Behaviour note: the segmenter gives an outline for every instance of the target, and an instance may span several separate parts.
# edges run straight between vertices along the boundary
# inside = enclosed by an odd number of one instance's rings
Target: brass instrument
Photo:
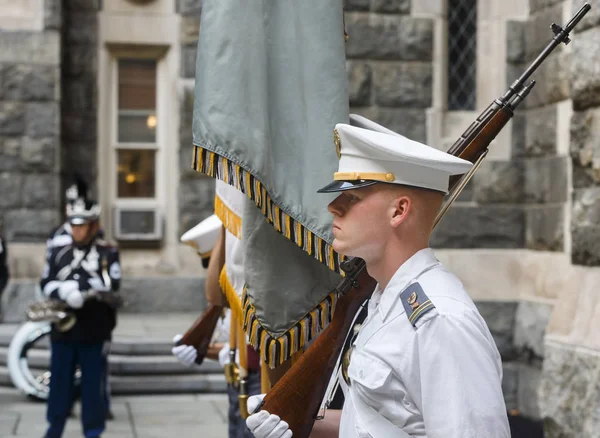
[[[27,319],[34,322],[48,321],[52,322],[57,330],[61,332],[69,331],[76,324],[76,316],[70,311],[70,307],[64,302],[60,300],[50,299],[48,300],[40,301],[30,304],[26,313]]]
[[[76,317],[71,307],[64,301],[55,299],[48,299],[30,304],[26,313],[27,319],[34,322],[48,321],[54,323],[56,329],[61,332],[67,332],[76,324]],[[92,291],[86,291],[82,293],[85,302],[91,299],[96,299],[105,303],[112,307],[117,308],[121,307],[124,303],[121,297],[113,293],[108,293]]]

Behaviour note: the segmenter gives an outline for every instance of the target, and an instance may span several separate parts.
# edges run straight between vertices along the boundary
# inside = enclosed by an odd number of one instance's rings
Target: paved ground
[[[103,438],[194,438],[218,438],[227,437],[227,406],[226,395],[206,395],[144,396],[113,397],[112,403],[115,420],[108,422]],[[45,415],[45,404],[28,400],[14,390],[0,389],[0,437],[41,438],[46,428]],[[82,437],[78,404],[75,411],[76,418],[69,419],[64,438]]]

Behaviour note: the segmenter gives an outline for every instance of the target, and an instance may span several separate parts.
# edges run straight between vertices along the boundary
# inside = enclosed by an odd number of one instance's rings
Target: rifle
[[[372,292],[376,282],[366,273],[364,260],[354,258],[343,265],[346,276],[336,289],[339,298],[334,315],[330,324],[284,376],[273,386],[255,412],[263,409],[278,416],[288,423],[295,438],[307,438],[310,434],[333,371],[358,308]],[[524,99],[535,85],[535,80],[525,85],[527,80],[559,43],[569,44],[569,33],[590,9],[590,5],[586,3],[568,23],[564,29],[553,23],[551,28],[555,36],[529,67],[508,89],[500,98],[494,100],[467,129],[448,151],[449,154],[471,161],[474,165],[470,172],[463,176],[450,179],[450,194],[440,211],[435,221],[435,227],[477,169],[487,153],[489,145],[512,117],[515,109]]]
[[[181,339],[177,343],[177,345],[190,345],[195,347],[197,351],[197,356],[195,362],[199,365],[202,363],[207,354],[212,336],[219,319],[222,316],[224,307],[211,304],[195,321],[185,333]]]

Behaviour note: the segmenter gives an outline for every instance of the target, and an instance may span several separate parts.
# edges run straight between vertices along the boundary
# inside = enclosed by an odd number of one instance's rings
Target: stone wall
[[[426,109],[432,106],[432,78],[433,74],[432,59],[434,29],[432,20],[425,18],[417,18],[410,15],[411,9],[410,1],[402,0],[383,1],[379,0],[345,0],[345,28],[349,37],[346,44],[347,65],[351,111],[360,114],[420,142],[426,142]]]
[[[597,4],[592,3],[592,9],[578,26],[570,48],[570,57],[564,58],[571,67],[567,85],[571,93],[573,113],[570,123],[570,139],[569,156],[571,165],[572,193],[570,215],[571,258],[574,272],[569,278],[565,288],[559,292],[556,307],[551,319],[545,346],[545,354],[540,390],[540,400],[547,437],[596,437],[600,428],[598,409],[600,398],[599,377],[600,363],[600,345],[597,341],[597,319],[598,295],[597,290],[600,278],[600,217],[600,11]],[[578,10],[584,2],[580,0],[573,0],[572,12]]]
[[[522,186],[521,200],[524,217],[524,247],[531,250],[557,252],[568,251],[569,236],[565,236],[566,209],[570,187],[570,170],[568,152],[569,137],[567,128],[571,114],[571,106],[569,80],[571,72],[568,66],[571,59],[571,50],[562,44],[555,49],[533,76],[537,84],[516,113],[512,129],[513,146],[511,167],[520,169]],[[517,377],[515,408],[520,415],[535,420],[543,418],[544,397],[539,392],[546,364],[545,335],[552,313],[557,310],[552,304],[533,301],[519,301],[516,314],[514,336],[515,356],[507,364],[511,374]],[[569,13],[565,11],[563,1],[540,1],[530,0],[529,20],[520,22],[512,21],[507,22],[507,84],[512,83],[528,66],[553,37],[548,25],[553,22],[562,24]]]
[[[61,176],[62,188],[61,195],[72,182],[72,172],[75,170],[82,174],[92,189],[94,198],[98,199],[96,188],[98,171],[97,158],[97,149],[98,87],[97,83],[98,65],[98,12],[101,7],[101,0],[90,0],[85,2],[79,1],[65,1],[63,9],[62,79],[62,142],[61,155],[62,169]]]
[[[179,225],[179,235],[183,233],[211,214],[213,211],[215,183],[213,179],[197,172],[192,169],[192,131],[195,69],[196,56],[202,0],[177,0],[178,11],[181,15],[181,75],[180,126],[179,164],[180,170],[179,195],[180,220]]]
[[[544,336],[552,306],[524,301],[519,302],[511,301],[498,302],[480,301],[475,303],[484,318],[493,336],[502,358],[504,375],[502,385],[507,409],[511,415],[517,415],[532,420],[540,420],[539,402],[537,394],[541,373],[541,366],[544,355]]]
[[[571,232],[572,240],[572,261],[576,264],[590,266],[600,266],[600,43],[600,13],[598,5],[594,6],[582,23],[577,28],[578,32],[574,37],[573,51],[571,61],[572,74],[570,84],[572,91],[574,113],[571,122],[571,136],[570,153],[573,169],[572,173],[573,183],[572,214]],[[580,6],[584,1],[574,1],[573,9]]]
[[[525,246],[530,249],[550,251],[561,251],[565,250],[564,216],[569,188],[568,138],[564,141],[564,132],[570,115],[569,77],[570,73],[569,64],[570,54],[565,45],[558,46],[533,76],[537,83],[530,95],[524,102],[523,107],[517,114],[513,132],[515,147],[524,169],[525,235]],[[563,23],[563,1],[530,1],[530,19],[525,22],[509,22],[508,41],[508,82],[512,83],[551,40],[552,35],[548,23]]]
[[[60,2],[47,0],[45,4],[45,16],[41,30],[0,30],[0,219],[6,239],[13,242],[42,241],[47,235],[49,229],[59,221],[60,188],[59,176],[60,160],[60,115],[61,93],[60,81],[61,71],[60,47],[61,43],[60,27],[61,23]]]

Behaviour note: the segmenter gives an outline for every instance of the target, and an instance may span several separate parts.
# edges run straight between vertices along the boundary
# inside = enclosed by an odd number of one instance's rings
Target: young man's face
[[[389,194],[380,189],[377,185],[345,191],[329,204],[328,209],[333,215],[333,233],[334,237],[333,248],[339,253],[349,256],[355,256],[368,260],[379,256],[392,230],[390,223],[390,217],[392,204]]]
[[[91,232],[94,225],[88,222],[87,223],[75,225],[71,224],[72,233],[72,237],[74,242],[80,244],[84,244],[88,242],[90,238]]]

